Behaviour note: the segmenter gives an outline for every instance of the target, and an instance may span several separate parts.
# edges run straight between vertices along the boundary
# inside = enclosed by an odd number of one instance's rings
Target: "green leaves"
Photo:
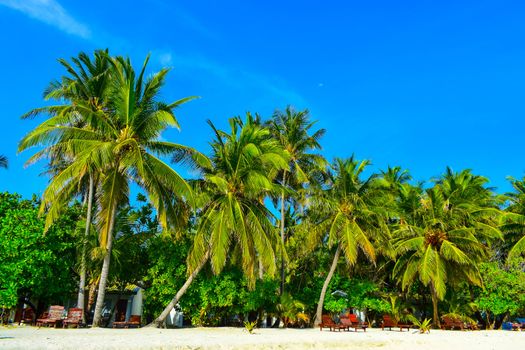
[[[204,254],[209,250],[211,254],[211,263],[214,273],[219,274],[232,254],[232,248],[239,254],[241,265],[252,287],[255,285],[255,276],[256,266],[259,262],[266,273],[272,275],[276,271],[275,254],[277,247],[276,231],[271,222],[273,216],[263,203],[264,198],[275,192],[274,178],[279,170],[284,170],[288,165],[288,156],[271,137],[268,131],[255,123],[249,114],[244,122],[237,118],[230,120],[231,134],[215,129],[217,139],[212,144],[213,154],[211,158],[212,166],[204,169],[204,181],[201,188],[207,195],[209,202],[204,204],[196,239],[188,260],[189,272],[193,271]]]
[[[495,316],[504,314],[508,312],[511,316],[520,316],[525,310],[525,274],[522,270],[523,259],[513,261],[507,268],[503,268],[496,263],[482,263],[480,266],[481,275],[485,284],[476,301],[480,310],[491,313]]]
[[[366,161],[357,161],[353,157],[348,159],[335,159],[330,172],[328,188],[312,198],[314,202],[312,208],[314,224],[312,236],[321,241],[326,233],[328,233],[328,244],[332,246],[340,244],[344,252],[347,261],[351,266],[356,263],[360,249],[370,261],[374,262],[376,258],[376,249],[373,244],[384,239],[388,240],[390,233],[387,226],[382,222],[387,220],[379,206],[382,199],[386,199],[384,190],[376,186],[375,175],[363,180],[359,176],[370,162]],[[384,200],[382,204],[387,204]]]
[[[49,230],[46,235],[43,234],[44,222],[38,218],[38,205],[35,201],[23,200],[18,194],[0,193],[0,262],[0,307],[9,308],[16,305],[20,296],[27,295],[45,302],[60,302],[65,298],[69,298],[75,290],[74,262],[76,261],[75,254],[75,232],[76,222],[80,215],[80,208],[76,205],[67,209],[64,214]]]
[[[476,265],[486,257],[491,241],[498,239],[502,236],[497,224],[501,213],[498,209],[490,191],[483,187],[486,182],[485,178],[473,175],[470,171],[454,173],[448,168],[446,173],[442,178],[435,180],[435,185],[424,192],[413,192],[413,194],[419,193],[417,200],[402,193],[409,193],[406,185],[402,187],[400,206],[402,220],[396,225],[394,245],[398,258],[392,274],[399,279],[404,291],[418,277],[424,286],[429,286],[436,297],[442,300],[445,296],[448,286],[454,286],[463,281],[481,285],[481,280]]]

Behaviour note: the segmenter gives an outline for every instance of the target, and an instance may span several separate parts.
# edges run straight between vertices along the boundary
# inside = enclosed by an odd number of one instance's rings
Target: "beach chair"
[[[112,323],[112,327],[115,328],[125,328],[126,326],[127,321],[126,320],[126,313],[124,312],[119,312],[115,313],[113,322]],[[108,323],[109,321],[109,314],[108,316]]]
[[[63,328],[69,328],[69,326],[74,326],[78,328],[78,327],[82,325],[83,311],[83,309],[79,308],[71,308],[68,310],[68,314],[66,318],[66,319],[63,320]]]
[[[19,322],[19,326],[21,323],[33,325],[35,321],[35,314],[32,308],[28,307],[24,309],[23,309],[20,321]]]
[[[362,322],[358,319],[356,314],[348,314],[348,318],[350,321],[351,322],[351,326],[350,327],[355,329],[356,333],[358,330],[359,329],[364,329],[362,330],[366,332],[367,327],[368,329],[368,322]]]
[[[131,315],[129,320],[127,323],[127,327],[130,328],[140,328],[141,324],[141,316],[139,315]]]
[[[131,315],[129,320],[127,321],[119,321],[113,322],[113,328],[140,328],[141,324],[141,316],[139,315]]]
[[[331,332],[332,331],[334,331],[337,329],[339,332],[341,329],[345,329],[345,326],[338,324],[334,322],[330,315],[322,315],[322,321],[319,325],[320,329],[321,332],[323,329],[324,328],[329,328]]]
[[[443,323],[442,321],[441,327],[443,330],[450,329],[450,330],[457,329],[463,330],[465,329],[464,322],[460,320],[445,316],[446,317],[442,317]]]
[[[44,326],[48,326],[52,325],[57,328],[57,324],[61,322],[62,320],[63,315],[64,311],[64,306],[57,305],[53,305],[49,307],[49,311],[45,317],[36,320],[36,325],[37,327]]]
[[[392,328],[397,326],[397,322],[396,320],[391,318],[391,316],[387,315],[383,315],[383,320],[381,326],[382,330],[384,330],[384,328],[389,328],[390,331]]]
[[[400,329],[401,333],[403,330],[403,329],[407,329],[407,331],[411,331],[410,330],[413,326],[413,324],[409,322],[405,323],[398,323],[398,325],[397,325]]]
[[[350,328],[355,328],[354,324],[347,315],[344,315],[340,317],[340,324],[343,330],[351,331],[350,330]],[[358,330],[356,329],[355,329],[356,331]]]

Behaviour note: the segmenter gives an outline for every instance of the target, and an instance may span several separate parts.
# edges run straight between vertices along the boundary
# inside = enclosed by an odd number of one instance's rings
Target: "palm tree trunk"
[[[96,287],[96,283],[95,283],[91,285],[89,289],[88,300],[88,304],[86,309],[87,313],[90,313],[92,307],[95,301]]]
[[[437,293],[432,282],[430,284],[433,308],[433,323],[434,327],[440,328],[441,327],[439,318],[438,307],[438,298]]]
[[[111,252],[113,240],[113,231],[116,215],[116,207],[113,207],[111,215],[111,220],[108,232],[106,252],[103,262],[100,279],[99,283],[98,292],[93,321],[92,327],[100,327],[101,323],[102,314],[102,309],[104,305],[105,293],[106,286],[109,273],[110,260],[111,256]]]
[[[263,280],[264,276],[264,269],[262,259],[260,256],[258,259],[259,270],[258,268],[259,275],[259,279],[262,280]]]
[[[89,235],[89,231],[91,223],[92,205],[92,201],[94,193],[94,182],[93,175],[90,174],[89,181],[89,185],[87,203],[86,225],[84,239],[81,254],[81,259],[80,278],[78,296],[77,303],[77,307],[83,309],[83,322],[85,322],[85,315],[86,311],[84,306],[85,296],[86,270],[86,252],[87,240]]]
[[[335,253],[334,258],[332,262],[331,267],[323,285],[320,296],[315,317],[314,322],[314,326],[318,326],[322,319],[322,314],[324,301],[327,289],[337,266],[341,250],[340,244],[339,244]]]
[[[174,297],[159,316],[153,321],[152,325],[158,328],[165,327],[165,321],[167,317],[171,311],[176,305],[180,299],[185,293],[195,278],[207,261],[209,257],[210,253],[209,250],[203,257],[200,263],[197,267],[190,275],[184,284],[179,290]]]
[[[283,295],[284,291],[285,277],[285,270],[284,255],[285,233],[285,194],[283,189],[281,197],[281,217],[280,228],[282,248],[281,255],[281,278],[280,291],[280,295]],[[282,184],[283,188],[286,184],[286,170],[283,174],[283,180]]]

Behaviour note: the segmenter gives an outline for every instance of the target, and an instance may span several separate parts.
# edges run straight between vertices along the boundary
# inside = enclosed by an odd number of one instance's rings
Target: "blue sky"
[[[488,177],[500,192],[509,191],[506,176],[522,177],[525,170],[525,155],[523,151],[525,59],[525,7],[520,1],[306,1],[144,1],[0,0],[1,76],[0,92],[1,120],[0,153],[8,156],[11,163],[8,171],[0,170],[0,190],[16,191],[26,196],[43,191],[48,180],[40,175],[43,165],[23,166],[32,151],[16,155],[17,142],[39,121],[20,120],[19,115],[43,104],[42,93],[48,82],[63,75],[57,59],[108,47],[113,54],[129,55],[138,67],[149,52],[152,56],[151,71],[164,66],[172,67],[163,96],[168,101],[191,95],[203,97],[180,108],[178,116],[183,130],[166,132],[164,138],[189,145],[207,153],[211,133],[205,121],[209,119],[224,127],[228,117],[251,111],[267,116],[290,103],[297,108],[309,108],[318,125],[327,129],[323,152],[328,158],[351,156],[372,159],[374,170],[397,164],[410,170],[415,179],[424,180],[441,174],[448,164],[455,170],[468,168]]]

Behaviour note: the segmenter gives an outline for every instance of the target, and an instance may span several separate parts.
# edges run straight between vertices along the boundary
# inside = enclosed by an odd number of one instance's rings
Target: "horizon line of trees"
[[[24,119],[44,115],[48,118],[20,141],[19,152],[36,146],[37,150],[28,163],[45,160],[50,181],[41,199],[39,213],[45,217],[44,233],[51,229],[76,200],[82,211],[83,235],[78,235],[78,307],[84,308],[86,282],[90,285],[90,300],[94,299],[93,327],[101,326],[103,302],[108,283],[124,283],[126,273],[111,279],[114,259],[122,270],[143,263],[132,281],[146,288],[155,327],[163,327],[169,312],[186,298],[200,300],[199,314],[192,317],[200,325],[218,316],[229,318],[239,292],[233,279],[259,304],[234,309],[238,313],[274,313],[286,325],[320,323],[322,313],[355,307],[375,313],[390,313],[399,319],[415,314],[422,316],[431,315],[435,327],[440,325],[440,307],[449,315],[482,321],[491,326],[525,310],[525,298],[506,299],[503,279],[518,296],[525,287],[523,256],[525,249],[525,180],[510,179],[514,192],[500,196],[487,186],[488,179],[467,170],[455,172],[449,168],[428,186],[412,183],[409,172],[396,166],[365,176],[369,161],[348,157],[328,161],[319,153],[325,129],[317,129],[307,110],[297,111],[290,106],[266,119],[255,113],[229,119],[229,130],[221,130],[208,120],[214,135],[209,156],[187,146],[159,139],[166,127],[179,127],[174,110],[196,97],[187,97],[168,104],[160,98],[168,68],[146,77],[148,58],[137,73],[128,58],[110,55],[108,50],[96,50],[92,58],[83,52],[69,61],[59,59],[67,73],[45,90],[45,98],[59,103],[29,111]],[[200,174],[196,179],[184,179],[167,162],[184,164]],[[142,210],[129,207],[130,184],[140,187]],[[338,299],[330,293],[337,287],[355,292],[352,300]],[[210,290],[222,295],[215,282],[229,291],[223,301],[213,301]],[[123,264],[125,254],[144,257]],[[163,248],[177,258],[163,255]],[[201,279],[203,273],[214,283]]]

